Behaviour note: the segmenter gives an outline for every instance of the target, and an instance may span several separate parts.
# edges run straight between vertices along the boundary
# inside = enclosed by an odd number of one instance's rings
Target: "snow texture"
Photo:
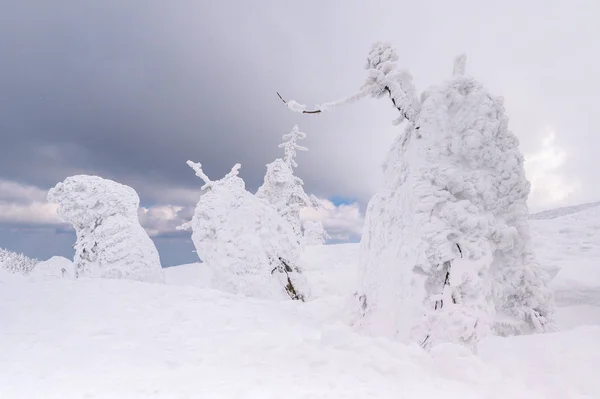
[[[128,279],[151,282],[162,282],[162,273],[159,256],[154,244],[140,224],[138,217],[139,197],[131,187],[106,179],[95,176],[77,175],[68,178],[51,189],[48,194],[48,201],[59,204],[58,215],[64,221],[72,224],[77,236],[74,261],[76,277]]]
[[[214,288],[233,293],[253,297],[278,300],[288,298],[304,300],[308,294],[306,283],[297,263],[301,247],[293,228],[272,206],[247,191],[243,180],[238,177],[239,164],[235,165],[230,173],[220,180],[210,181],[202,171],[201,164],[188,161],[188,165],[194,169],[197,175],[207,183],[202,187],[205,192],[201,197],[195,209],[193,219],[179,228],[192,230],[192,239],[198,255],[211,270]],[[281,165],[287,169],[287,165],[281,160]]]
[[[297,237],[298,242],[302,244],[303,238],[302,227],[300,219],[300,209],[307,207],[316,207],[318,204],[315,198],[306,194],[303,187],[303,183],[302,179],[294,175],[294,168],[298,166],[295,160],[298,151],[305,151],[308,149],[297,144],[298,140],[306,138],[306,134],[300,131],[296,124],[290,133],[286,134],[282,137],[284,142],[278,146],[284,149],[284,156],[267,165],[267,170],[263,183],[258,189],[256,193],[257,197],[264,200],[275,208],[284,219],[288,221],[292,227]]]
[[[418,343],[427,347],[443,342],[454,342],[473,347],[477,341],[494,332],[502,335],[551,330],[553,305],[547,274],[538,265],[531,245],[526,201],[531,187],[525,176],[517,139],[509,130],[501,98],[492,96],[477,81],[464,76],[464,61],[458,61],[452,80],[426,91],[419,106],[413,104],[414,93],[411,85],[398,83],[392,93],[405,93],[391,96],[411,122],[393,145],[384,166],[384,186],[372,199],[368,206],[361,244],[361,264],[356,325],[365,332]],[[394,69],[388,64],[396,59],[395,53],[385,46],[375,46],[369,58],[371,64],[385,71]],[[385,79],[377,74],[381,94],[390,86],[389,80],[407,83],[397,75]]]
[[[304,244],[307,245],[323,245],[329,237],[321,221],[312,221],[308,220],[304,222],[303,226]]]
[[[12,273],[29,274],[36,266],[39,260],[30,258],[23,254],[14,252],[1,248],[0,249],[0,269],[3,269]]]

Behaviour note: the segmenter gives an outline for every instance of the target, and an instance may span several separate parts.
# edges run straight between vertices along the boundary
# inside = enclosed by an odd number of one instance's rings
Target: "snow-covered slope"
[[[600,363],[600,352],[595,349],[600,341],[600,307],[597,300],[600,289],[600,206],[552,219],[531,221],[535,246],[540,263],[549,268],[561,268],[552,283],[557,290],[559,333],[506,338],[490,337],[480,343],[477,355],[455,345],[441,345],[428,352],[385,339],[361,336],[342,324],[347,300],[355,291],[359,247],[355,244],[308,247],[301,261],[314,295],[308,303],[265,301],[209,290],[211,275],[202,263],[165,269],[165,285],[124,280],[48,278],[41,281],[0,271],[0,399],[53,398],[307,398],[526,398],[600,398],[600,382],[596,376]]]
[[[594,206],[581,207],[573,213],[574,207],[554,209],[554,217],[531,221],[534,245],[541,265],[556,274],[551,284],[555,291],[555,298],[558,305],[590,304],[600,306],[600,202]]]
[[[530,215],[530,220],[536,220],[553,219],[559,217],[581,212],[586,210],[592,208],[600,206],[600,201],[598,202],[594,202],[577,205],[573,206],[569,206],[547,210]]]
[[[52,398],[362,398],[552,398],[599,397],[600,392],[595,373],[600,364],[600,352],[587,349],[600,342],[600,326],[540,337],[534,336],[484,342],[480,358],[461,347],[443,345],[428,353],[415,346],[407,346],[387,340],[363,337],[340,324],[325,322],[319,317],[319,301],[307,304],[290,301],[281,303],[253,300],[211,290],[119,280],[87,280],[26,283],[11,278],[0,284],[0,312],[3,324],[0,345],[0,395],[3,399]],[[544,353],[543,348],[552,348],[552,353]]]

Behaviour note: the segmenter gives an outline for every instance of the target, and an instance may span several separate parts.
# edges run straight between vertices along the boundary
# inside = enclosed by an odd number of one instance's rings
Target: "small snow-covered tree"
[[[306,134],[300,131],[296,124],[291,132],[283,135],[284,142],[278,146],[284,149],[284,156],[267,165],[267,172],[265,176],[263,185],[259,187],[256,193],[257,197],[263,199],[273,206],[292,226],[299,241],[302,241],[302,227],[300,219],[300,210],[305,207],[319,206],[316,200],[313,196],[308,196],[304,191],[302,179],[294,175],[294,168],[298,166],[295,160],[297,151],[305,151],[308,149],[297,144],[298,140],[306,138]]]
[[[501,98],[492,96],[480,83],[464,75],[466,57],[457,58],[452,79],[425,92],[418,98],[409,73],[397,68],[398,57],[392,46],[376,42],[367,58],[368,80],[357,94],[339,101],[318,105],[313,111],[293,101],[285,102],[294,112],[319,113],[369,95],[376,97],[388,96],[401,115],[396,122],[408,121],[404,134],[399,136],[391,148],[384,166],[384,185],[368,204],[361,244],[357,326],[367,332],[417,342],[426,347],[441,342],[457,342],[471,346],[492,331],[504,335],[552,329],[553,302],[546,275],[536,262],[529,234],[527,200],[530,188],[523,167],[523,157],[518,149],[518,140],[509,130]]]
[[[330,238],[323,226],[322,221],[312,221],[308,220],[303,223],[304,241],[305,245],[321,245],[325,244],[326,240]]]
[[[39,262],[39,260],[30,258],[21,253],[14,252],[1,248],[0,249],[0,267],[12,273],[29,274],[36,266]]]
[[[140,224],[138,217],[139,197],[131,187],[98,176],[79,175],[69,177],[51,189],[48,194],[48,200],[59,205],[58,214],[61,219],[73,225],[77,236],[74,261],[76,277],[120,278],[152,282],[162,281],[163,276],[158,252],[154,244]]]
[[[306,282],[297,264],[300,253],[300,246],[291,225],[269,204],[247,191],[243,180],[238,176],[239,164],[234,165],[230,173],[220,180],[211,181],[202,170],[201,164],[188,161],[188,164],[206,184],[201,188],[204,192],[198,203],[192,220],[178,228],[192,230],[192,239],[198,255],[213,272],[213,283],[217,289],[246,296],[270,299],[285,299],[304,300],[307,293]]]
[[[297,155],[297,151],[305,151],[309,150],[305,147],[298,145],[298,140],[305,139],[306,137],[306,133],[300,131],[298,125],[295,125],[290,133],[285,134],[281,137],[284,141],[283,143],[279,144],[279,148],[284,148],[284,157],[283,159],[290,168],[291,169],[299,166],[294,159]]]

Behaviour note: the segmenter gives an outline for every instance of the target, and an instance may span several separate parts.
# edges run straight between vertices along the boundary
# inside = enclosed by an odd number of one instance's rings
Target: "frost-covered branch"
[[[343,99],[318,105],[313,110],[308,110],[306,106],[292,100],[286,101],[277,93],[280,98],[289,109],[295,112],[310,114],[315,114],[330,110],[338,106],[354,102],[367,96],[378,98],[385,94],[389,96],[395,108],[401,113],[401,117],[393,123],[399,123],[406,119],[414,123],[420,111],[420,105],[410,73],[397,67],[396,63],[398,56],[394,49],[388,44],[379,42],[374,44],[367,58],[367,63],[365,67],[368,71],[369,75],[361,90],[354,94]]]
[[[224,179],[227,179],[238,176],[239,172],[240,167],[241,169],[241,164],[238,163],[234,165],[231,170],[227,175],[225,175]]]
[[[277,94],[279,97],[289,109],[295,112],[303,113],[308,114],[316,114],[324,112],[329,111],[339,106],[355,102],[369,95],[370,91],[364,88],[356,93],[347,97],[334,101],[321,104],[317,104],[312,110],[307,110],[307,106],[299,103],[293,100],[286,101],[282,97],[277,91]]]
[[[190,160],[186,162],[188,166],[190,166],[195,172],[196,176],[200,177],[205,183],[201,188],[201,190],[204,190],[209,188],[213,186],[213,181],[210,180],[207,175],[203,172],[201,163],[197,163]]]

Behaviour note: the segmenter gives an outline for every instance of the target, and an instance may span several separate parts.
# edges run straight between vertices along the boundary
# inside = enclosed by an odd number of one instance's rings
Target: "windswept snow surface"
[[[301,261],[313,293],[312,301],[266,301],[209,290],[211,274],[199,263],[165,269],[165,285],[125,280],[87,279],[72,280],[58,277],[40,281],[0,270],[0,399],[51,398],[287,398],[462,398],[583,399],[600,398],[600,382],[596,375],[600,365],[600,317],[595,299],[600,291],[600,207],[546,220],[530,223],[540,264],[558,272],[552,283],[557,292],[557,320],[561,331],[549,334],[483,339],[476,355],[461,346],[442,344],[427,352],[418,347],[360,335],[343,325],[345,307],[356,287],[358,246],[354,244],[308,247]]]

